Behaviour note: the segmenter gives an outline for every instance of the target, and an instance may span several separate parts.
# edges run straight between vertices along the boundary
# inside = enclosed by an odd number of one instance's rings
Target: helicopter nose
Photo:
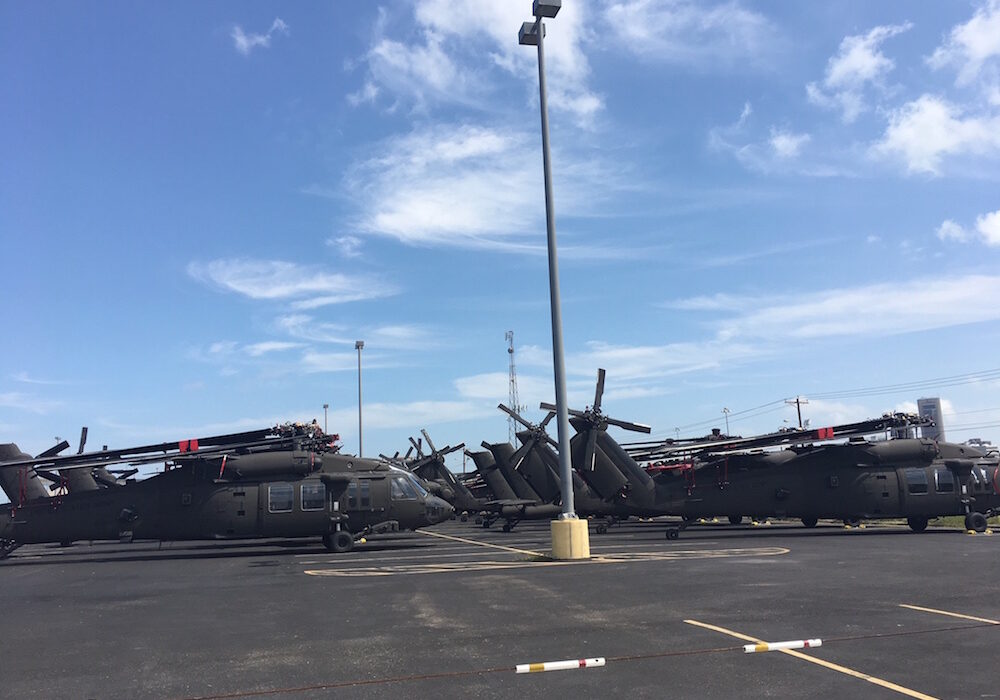
[[[427,497],[426,508],[426,516],[429,524],[431,525],[439,523],[449,519],[454,511],[453,507],[446,501],[436,496]]]

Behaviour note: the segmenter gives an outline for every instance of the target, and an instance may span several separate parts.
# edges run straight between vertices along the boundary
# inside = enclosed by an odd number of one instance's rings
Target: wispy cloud
[[[371,159],[356,165],[347,178],[347,187],[362,208],[355,229],[364,233],[390,236],[410,245],[446,245],[511,252],[544,252],[537,242],[539,231],[544,231],[541,176],[536,143],[527,132],[467,125],[439,124],[384,141]],[[619,170],[612,165],[575,159],[569,154],[559,154],[559,205],[581,217],[596,211],[600,203],[621,189]]]
[[[1000,308],[993,301],[1000,296],[1000,276],[970,275],[956,278],[931,278],[823,291],[798,296],[791,302],[788,297],[729,297],[736,317],[717,322],[718,338],[722,340],[747,339],[812,339],[841,336],[881,336],[936,329],[1000,319]]]
[[[334,238],[327,239],[327,245],[337,250],[341,257],[349,259],[353,259],[362,257],[363,240],[354,236],[342,236]]]
[[[713,127],[708,132],[707,146],[711,150],[732,156],[746,169],[764,174],[781,173],[792,173],[809,177],[851,176],[854,172],[848,167],[836,164],[818,162],[815,157],[808,159],[801,158],[803,151],[812,140],[811,134],[793,131],[788,128],[771,126],[767,137],[754,134],[752,104],[745,103],[738,119],[731,124]]]
[[[986,0],[975,12],[972,18],[967,22],[953,27],[946,41],[928,57],[927,62],[934,70],[950,66],[957,69],[957,85],[968,85],[982,76],[985,68],[991,64],[996,68],[996,59],[1000,58],[1000,0]],[[995,82],[997,77],[995,69],[990,79]]]
[[[10,377],[13,381],[21,383],[34,385],[57,386],[70,384],[71,382],[63,380],[39,379],[41,378],[32,377],[26,372],[21,371],[11,375]]]
[[[962,108],[938,97],[926,94],[889,113],[889,124],[881,140],[872,146],[869,153],[876,158],[902,161],[908,172],[941,175],[943,159],[950,156],[990,156],[1000,153],[1000,116],[990,114],[979,116],[966,115]]]
[[[61,401],[41,399],[19,392],[0,392],[0,407],[12,409],[42,415],[46,414],[63,405]]]
[[[627,0],[610,4],[605,11],[604,29],[610,30],[616,44],[646,60],[685,65],[704,70],[760,65],[770,61],[782,43],[777,30],[765,16],[743,7],[737,2],[708,4],[683,0]]]
[[[895,66],[894,62],[883,54],[880,49],[883,42],[912,28],[912,24],[908,23],[875,27],[866,34],[845,37],[841,43],[838,53],[829,59],[821,88],[816,82],[809,83],[806,87],[809,100],[821,107],[841,110],[844,123],[852,123],[867,107],[864,100],[864,93],[867,86],[884,89],[884,79]]]
[[[276,33],[285,35],[289,35],[289,29],[287,24],[279,18],[275,18],[270,28],[265,34],[253,33],[246,34],[241,26],[237,25],[234,26],[230,35],[233,41],[235,50],[247,57],[255,48],[269,48],[272,38]]]
[[[385,297],[398,293],[394,285],[370,277],[329,272],[316,267],[299,265],[291,262],[241,259],[220,259],[208,262],[191,262],[187,269],[189,275],[198,280],[225,290],[239,293],[251,299],[289,301],[294,309],[312,309],[327,305]]]

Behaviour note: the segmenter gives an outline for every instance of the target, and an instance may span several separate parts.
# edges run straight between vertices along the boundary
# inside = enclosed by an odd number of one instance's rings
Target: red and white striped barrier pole
[[[594,658],[537,663],[519,664],[516,667],[516,674],[563,670],[580,669],[585,668],[602,667],[606,665],[606,659],[602,657]]]
[[[810,639],[808,640],[802,640],[744,645],[744,653],[750,653],[774,651],[789,649],[814,648],[822,646],[822,639]]]

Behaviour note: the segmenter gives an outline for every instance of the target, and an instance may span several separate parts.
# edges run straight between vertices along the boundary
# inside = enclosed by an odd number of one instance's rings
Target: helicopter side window
[[[360,483],[360,504],[361,508],[370,508],[371,506],[370,487],[371,485],[369,481],[365,480]]]
[[[325,505],[326,495],[325,485],[320,481],[315,483],[303,483],[300,487],[300,499],[302,511],[314,511],[323,510]]]
[[[908,486],[909,494],[926,494],[928,491],[928,486],[927,475],[923,469],[906,469],[906,479]]]
[[[357,482],[353,481],[348,484],[347,490],[348,504],[348,509],[352,510],[357,509],[358,503],[358,498],[357,494],[358,490],[358,486]]]
[[[947,469],[935,469],[935,483],[937,492],[941,493],[950,492],[954,492],[955,488],[953,473]]]
[[[401,476],[397,476],[392,479],[391,486],[391,499],[398,500],[417,499],[417,494],[411,483],[405,478]]]
[[[276,483],[268,487],[269,498],[268,507],[270,513],[278,513],[291,512],[293,508],[294,487],[290,484],[284,483]]]

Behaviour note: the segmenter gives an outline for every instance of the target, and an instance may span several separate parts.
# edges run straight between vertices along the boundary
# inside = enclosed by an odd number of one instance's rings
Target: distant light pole
[[[726,436],[728,437],[730,433],[729,432],[729,425],[728,416],[730,412],[729,408],[724,407],[721,411],[725,414],[726,428]]]
[[[537,46],[539,79],[541,126],[547,234],[547,241],[554,372],[556,400],[562,509],[560,520],[576,520],[574,501],[567,399],[566,392],[565,371],[554,208],[552,185],[543,42],[545,30],[542,18],[555,18],[561,7],[561,0],[535,0],[531,9],[536,21],[523,23],[519,32],[519,45]]]
[[[363,449],[362,430],[362,386],[361,363],[361,351],[364,347],[364,340],[358,340],[355,345],[358,355],[358,414],[359,436],[359,446],[358,457],[362,456]]]
[[[324,434],[328,434],[328,410],[329,406],[328,402],[323,404],[324,414]]]

